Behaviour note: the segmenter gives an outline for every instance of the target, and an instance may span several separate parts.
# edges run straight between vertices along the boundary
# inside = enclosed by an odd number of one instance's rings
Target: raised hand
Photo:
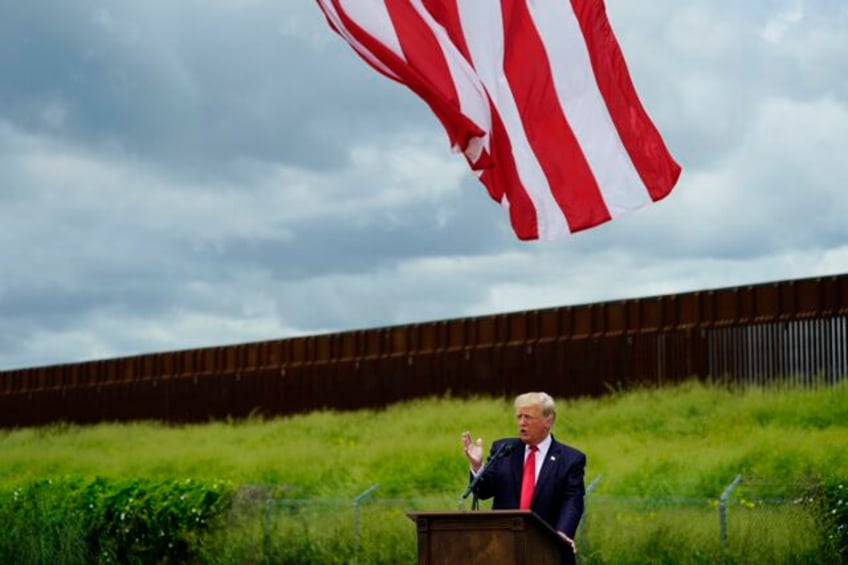
[[[478,472],[482,465],[483,451],[483,446],[482,438],[477,438],[476,442],[472,441],[472,437],[469,431],[463,432],[461,442],[462,442],[463,450],[474,472]]]

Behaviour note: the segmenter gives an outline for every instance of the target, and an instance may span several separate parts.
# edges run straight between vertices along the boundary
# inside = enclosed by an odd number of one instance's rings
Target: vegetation
[[[178,561],[187,559],[200,533],[206,530],[210,519],[216,518],[227,505],[229,492],[222,483],[199,483],[190,479],[178,481],[158,481],[131,479],[110,480],[99,478],[89,481],[77,479],[37,480],[5,493],[0,508],[0,520],[6,526],[0,533],[3,563],[49,563],[88,562],[125,563],[129,561],[152,562],[165,558]]]
[[[416,543],[413,526],[404,513],[417,510],[453,510],[466,483],[467,467],[458,447],[461,430],[468,429],[488,441],[514,433],[509,400],[440,398],[404,403],[381,410],[350,413],[318,412],[294,417],[176,426],[148,423],[50,427],[0,432],[0,519],[6,526],[0,533],[0,563],[174,562],[227,563],[413,563]],[[811,390],[793,388],[732,390],[690,382],[676,387],[617,392],[602,398],[561,402],[554,435],[588,453],[587,484],[598,479],[587,499],[587,514],[579,537],[584,563],[732,563],[837,563],[848,554],[848,384]],[[743,480],[728,501],[726,546],[720,544],[718,497],[738,474]],[[379,486],[356,505],[353,498],[375,484]]]

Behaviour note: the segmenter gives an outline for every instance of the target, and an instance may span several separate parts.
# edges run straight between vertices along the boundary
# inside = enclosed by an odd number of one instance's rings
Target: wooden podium
[[[513,564],[518,565],[557,565],[561,563],[562,550],[566,549],[571,552],[570,546],[549,526],[530,510],[494,510],[490,511],[427,512],[406,514],[416,523],[418,542],[418,565],[484,564],[489,565]]]

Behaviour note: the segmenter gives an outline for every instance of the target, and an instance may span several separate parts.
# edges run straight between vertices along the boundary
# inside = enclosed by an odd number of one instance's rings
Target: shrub
[[[834,552],[838,554],[844,562],[848,563],[848,481],[837,481],[831,480],[821,485],[815,489],[814,500],[818,501],[819,515],[824,527],[828,541]]]
[[[37,480],[0,493],[0,519],[6,526],[0,534],[0,561],[27,563],[154,563],[164,561],[185,561],[197,547],[200,535],[208,529],[210,521],[228,506],[232,488],[223,482],[200,482],[189,479],[178,481],[129,480],[65,478],[61,480]]]

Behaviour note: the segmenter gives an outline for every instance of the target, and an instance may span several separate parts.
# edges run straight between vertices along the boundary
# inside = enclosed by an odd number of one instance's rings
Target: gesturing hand
[[[462,444],[464,452],[471,465],[472,470],[476,473],[478,472],[482,465],[483,450],[482,443],[482,438],[478,438],[475,443],[472,439],[470,431],[465,431],[462,435]]]

